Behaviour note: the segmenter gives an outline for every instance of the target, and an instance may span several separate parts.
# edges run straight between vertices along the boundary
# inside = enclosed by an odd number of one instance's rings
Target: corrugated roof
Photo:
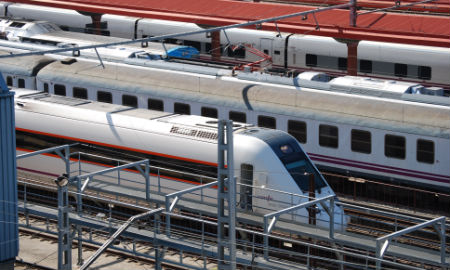
[[[311,6],[289,5],[273,3],[264,3],[221,0],[198,0],[192,1],[178,0],[66,0],[19,0],[15,2],[73,9],[84,11],[153,18],[192,22],[205,25],[222,26],[295,13],[315,9]],[[349,10],[331,10],[314,15],[321,29],[316,30],[316,23],[312,15],[305,20],[296,17],[279,21],[278,28],[284,32],[325,36],[348,39],[381,41],[444,47],[450,47],[450,16],[436,16],[409,14],[387,13],[375,13],[359,16],[357,20],[357,27],[349,27]],[[274,23],[264,23],[261,29],[274,31],[276,27]]]
[[[393,11],[402,11],[415,12],[419,13],[421,12],[440,13],[450,15],[450,1],[446,0],[437,0],[427,3],[417,4],[413,6],[404,7],[400,7]],[[297,4],[306,4],[319,6],[344,4],[350,2],[347,0],[270,0],[271,2],[275,2]],[[365,8],[375,9],[386,8],[395,6],[396,1],[382,0],[358,0],[357,3],[358,7]],[[419,2],[419,0],[399,0],[400,5],[405,5]]]

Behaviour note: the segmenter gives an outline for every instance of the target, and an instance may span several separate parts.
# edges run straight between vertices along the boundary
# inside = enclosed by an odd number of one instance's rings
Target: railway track
[[[108,256],[110,261],[121,261],[128,260],[129,263],[139,265],[145,265],[145,269],[153,269],[155,266],[155,260],[146,257],[138,256],[112,249],[107,249],[103,256]],[[44,232],[26,227],[20,227],[19,234],[22,237],[28,236],[39,239],[53,242],[56,245],[58,241],[58,235]],[[54,268],[44,265],[38,261],[29,261],[19,260],[15,263],[22,266],[26,269],[37,269],[52,270],[56,269],[56,263]],[[57,227],[56,221],[52,221],[48,224],[49,221],[34,217],[32,217],[27,221],[38,226],[48,226]],[[92,253],[99,249],[100,245],[84,242],[83,243],[83,254]],[[143,243],[136,243],[134,248],[142,252],[151,254],[153,252],[153,248],[147,244]],[[163,262],[161,263],[162,269],[185,270],[192,269],[192,267],[182,267],[178,265]],[[184,261],[191,259],[193,262],[201,260],[197,255],[184,253]],[[100,232],[92,237],[106,241],[109,235]],[[165,256],[179,255],[176,251],[165,249]],[[124,246],[132,244],[125,241],[121,241],[117,243]],[[77,238],[73,238],[73,244],[74,248],[78,246]],[[208,264],[210,268],[216,265],[215,261],[211,260]],[[25,220],[25,215],[20,215],[19,219]]]
[[[386,216],[370,214],[362,210],[357,210],[349,208],[345,208],[345,212],[352,218],[346,231],[376,238],[416,224],[409,219],[402,219],[398,217]],[[397,242],[433,250],[439,250],[440,244],[439,239],[434,235],[432,230],[425,230],[418,233],[410,234],[397,239]],[[113,197],[107,193],[103,194],[95,193],[94,195],[102,197],[102,202],[89,202],[95,204],[99,207],[103,207],[107,209],[107,201],[114,199],[131,205],[139,202],[125,197],[121,198]],[[55,197],[56,193],[55,187],[53,183],[49,183],[43,179],[31,181],[22,176],[20,179],[34,185],[39,185],[43,192],[54,193],[49,197]],[[140,212],[139,207],[124,209],[120,210],[126,214],[133,215]],[[126,215],[120,215],[116,210],[112,218],[123,221],[127,219]],[[38,196],[28,196],[27,200],[32,200],[36,199],[40,203],[49,203]],[[415,215],[416,218],[429,219],[435,216],[417,213]],[[257,232],[263,232],[262,227],[252,227],[251,229]],[[281,233],[273,232],[273,234],[282,237],[289,237]],[[216,220],[212,217],[201,217],[213,222]],[[195,214],[189,213],[180,213],[187,216],[195,216]],[[187,232],[177,232],[182,236],[187,236]],[[215,229],[209,227],[209,232],[213,234]],[[377,205],[380,209],[387,208],[382,205]],[[211,239],[211,245],[215,245],[214,239]],[[189,224],[195,228],[199,224]],[[397,214],[404,214],[404,211],[398,211]],[[450,253],[450,247],[447,247],[447,252]],[[277,256],[284,257],[281,252]],[[450,235],[450,230],[448,230],[446,235]],[[177,225],[175,219],[172,224]],[[194,235],[189,235],[193,238],[197,237]],[[247,249],[252,247],[243,247]],[[391,212],[395,212],[394,208]],[[450,242],[449,238],[447,242]]]

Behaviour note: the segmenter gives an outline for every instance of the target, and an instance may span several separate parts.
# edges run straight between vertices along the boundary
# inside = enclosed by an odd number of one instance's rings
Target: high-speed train
[[[16,50],[35,51],[42,51],[69,48],[73,48],[72,51],[60,53],[61,54],[75,57],[90,58],[100,58],[106,61],[125,61],[128,59],[146,59],[150,60],[169,59],[174,57],[178,58],[189,59],[198,58],[199,54],[198,50],[192,47],[188,46],[158,43],[154,42],[149,43],[110,45],[112,46],[79,50],[77,48],[85,46],[91,46],[109,43],[117,43],[129,41],[128,39],[113,37],[107,37],[83,33],[62,31],[58,26],[52,23],[44,21],[31,21],[4,19],[0,19],[0,46]]]
[[[217,119],[190,115],[183,115],[84,100],[68,97],[55,96],[47,93],[23,89],[14,89],[16,96],[15,101],[16,135],[18,154],[65,144],[72,145],[71,152],[81,152],[81,161],[88,166],[111,166],[106,160],[135,161],[149,159],[151,166],[160,168],[161,190],[181,190],[193,184],[201,184],[200,179],[205,176],[217,177],[217,153],[218,123]],[[234,174],[241,185],[237,186],[238,202],[241,209],[257,212],[266,212],[270,209],[280,210],[309,200],[308,195],[310,182],[309,177],[314,173],[314,186],[316,199],[335,194],[294,137],[282,131],[255,127],[248,124],[235,122],[233,128]],[[18,169],[46,175],[57,175],[64,171],[63,163],[51,155],[41,155],[38,159],[18,160]],[[329,218],[327,210],[320,206],[322,210],[317,215],[318,225],[328,226]],[[334,219],[339,226],[346,222],[342,215],[342,210],[337,204],[334,208]],[[308,220],[307,209],[298,210],[297,220]],[[121,175],[122,179],[133,178],[132,173],[124,171]],[[207,190],[209,198],[217,196],[217,190]],[[88,156],[89,152],[96,156]],[[331,206],[329,201],[326,206]]]
[[[253,62],[260,59],[256,56],[247,52],[244,47],[232,50],[230,45],[248,44],[272,57],[274,68],[278,68],[290,70],[314,70],[332,72],[336,75],[345,73],[347,68],[347,46],[331,38],[314,36],[245,29],[231,29],[221,33],[221,46],[224,61],[241,62]],[[450,69],[450,48],[444,48],[365,41],[360,41],[358,47],[358,69],[359,75],[400,80],[413,81],[442,87],[450,89],[450,77],[448,73]],[[201,30],[201,27],[195,24],[140,18],[127,17],[104,14],[102,18],[102,34],[125,38],[137,38]],[[65,29],[93,33],[91,18],[80,14],[75,11],[28,5],[3,2],[0,6],[0,13],[7,17],[51,21]],[[182,44],[195,47],[203,54],[209,54],[211,50],[211,37],[206,34],[198,34],[165,40],[167,43]]]
[[[320,169],[351,175],[397,181],[450,192],[450,98],[428,94],[441,91],[403,82],[376,80],[372,78],[349,77],[337,78],[330,81],[319,74],[300,75],[300,78],[281,78],[252,73],[240,73],[235,76],[229,76],[221,70],[211,73],[190,73],[185,71],[119,64],[105,64],[105,69],[96,63],[72,60],[56,61],[48,57],[34,56],[14,59],[7,58],[0,60],[0,69],[9,85],[36,89],[58,95],[80,98],[181,114],[192,114],[253,124],[263,127],[283,130],[295,137]],[[255,80],[255,76],[262,76],[263,80]],[[305,77],[313,78],[309,82]]]

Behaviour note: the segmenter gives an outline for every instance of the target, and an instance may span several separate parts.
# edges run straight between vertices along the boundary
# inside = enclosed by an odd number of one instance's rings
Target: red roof
[[[14,2],[73,9],[83,11],[172,20],[190,22],[207,25],[220,26],[234,24],[295,13],[315,9],[311,6],[289,5],[273,3],[262,3],[221,0],[123,0],[19,0]],[[321,29],[315,30],[316,23],[312,15],[306,21],[298,17],[287,19],[277,22],[279,29],[283,32],[318,35],[339,38],[361,40],[367,40],[446,47],[450,47],[450,16],[437,16],[391,13],[375,13],[359,16],[356,27],[349,26],[349,10],[329,10],[315,15]],[[264,23],[261,29],[274,31],[276,27],[274,23]]]
[[[402,7],[392,10],[395,11],[400,11],[423,12],[439,13],[446,14],[450,14],[450,1],[446,0],[437,0],[430,2],[406,7]],[[328,1],[320,0],[270,0],[273,2],[277,2],[297,4],[306,4],[322,6],[325,5],[335,5],[344,4],[349,2],[349,0],[326,0]],[[375,9],[386,8],[395,6],[395,1],[391,0],[357,0],[357,5],[358,7]],[[405,5],[417,2],[420,0],[401,0],[399,5]]]

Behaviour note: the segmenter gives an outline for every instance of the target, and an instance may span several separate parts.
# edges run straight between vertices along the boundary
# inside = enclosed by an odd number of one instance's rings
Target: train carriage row
[[[93,62],[69,61],[55,61],[45,57],[31,57],[26,60],[29,66],[34,61],[36,65],[47,64],[39,69],[29,67],[28,77],[11,74],[19,69],[10,66],[10,74],[5,66],[0,67],[9,85],[30,87],[58,95],[62,95],[175,113],[200,115],[255,124],[264,127],[281,129],[296,137],[318,166],[324,169],[342,172],[355,176],[369,176],[386,179],[404,181],[414,184],[447,191],[450,187],[449,151],[450,147],[450,106],[440,105],[311,89],[307,88],[241,80],[235,77],[192,74],[184,72],[123,65],[105,65],[105,69]]]
[[[235,63],[258,61],[258,57],[248,52],[242,47],[233,47],[228,45],[248,44],[272,57],[274,68],[301,71],[314,69],[321,71],[332,72],[336,75],[343,75],[347,69],[347,49],[346,45],[331,38],[245,29],[231,29],[221,33],[221,49],[224,61]],[[450,89],[450,78],[448,74],[450,67],[450,49],[433,47],[365,41],[360,41],[358,47],[358,67],[359,75],[419,82],[425,84],[431,84]],[[140,18],[136,18],[104,14],[102,18],[103,34],[125,38],[139,38],[201,30],[197,24]],[[74,11],[44,7],[38,7],[30,5],[0,2],[0,11],[5,17],[52,21],[67,30],[93,33],[91,19]],[[195,47],[205,55],[211,54],[211,37],[207,34],[199,34],[164,40],[167,43],[182,44]]]

